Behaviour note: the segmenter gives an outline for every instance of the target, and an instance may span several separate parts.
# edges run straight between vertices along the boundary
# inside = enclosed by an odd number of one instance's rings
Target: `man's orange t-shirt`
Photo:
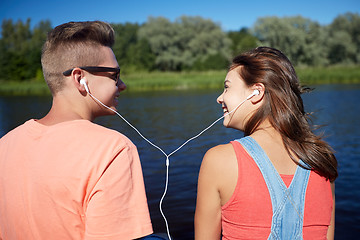
[[[38,123],[34,120],[29,120],[0,139],[0,239],[62,239],[132,239],[153,233],[148,208],[140,161],[136,147],[127,137],[115,131],[103,127],[85,120],[78,120],[60,123],[52,126],[45,126]]]

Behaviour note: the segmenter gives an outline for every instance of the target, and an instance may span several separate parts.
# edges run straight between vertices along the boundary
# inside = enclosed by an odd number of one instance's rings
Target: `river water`
[[[326,139],[334,149],[339,163],[339,177],[336,181],[336,239],[358,239],[360,232],[360,179],[359,175],[360,167],[360,85],[324,85],[315,87],[315,91],[303,95],[306,111],[314,113],[314,123],[324,125],[319,131],[324,133]],[[120,96],[118,111],[146,137],[168,154],[174,151],[188,139],[199,133],[222,115],[222,109],[216,102],[217,97],[222,91],[181,91],[125,93]],[[220,121],[199,137],[191,141],[170,157],[169,178],[169,184],[167,193],[162,205],[164,213],[168,221],[171,234],[174,240],[193,239],[193,221],[196,199],[196,190],[198,173],[202,158],[206,151],[215,145],[222,144],[243,136],[241,132],[231,129],[225,129]],[[137,133],[122,120],[116,116],[110,116],[97,119],[97,123],[116,130],[125,134],[137,145],[142,164],[146,189],[151,216],[155,232],[166,232],[165,223],[159,211],[159,202],[164,190],[166,170],[165,163],[166,158],[163,154],[141,138]],[[31,118],[39,118],[47,112],[51,105],[51,99],[47,97],[0,97],[0,137],[18,125]]]

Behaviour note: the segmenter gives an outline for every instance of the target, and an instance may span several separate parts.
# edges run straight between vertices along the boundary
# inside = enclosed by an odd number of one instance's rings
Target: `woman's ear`
[[[257,84],[254,84],[251,88],[254,92],[255,93],[253,97],[249,100],[254,104],[255,104],[259,102],[263,99],[265,91],[265,87],[264,84],[260,83],[255,83]]]

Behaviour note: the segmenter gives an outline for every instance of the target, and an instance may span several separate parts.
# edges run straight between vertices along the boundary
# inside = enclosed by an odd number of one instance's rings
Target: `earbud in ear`
[[[259,95],[260,93],[260,91],[256,89],[255,89],[251,95],[250,95],[246,98],[247,100],[251,98],[256,95]]]
[[[86,88],[84,89],[88,92],[86,93],[89,93],[89,89],[86,82],[84,78],[83,77],[80,81],[80,85],[81,84]]]

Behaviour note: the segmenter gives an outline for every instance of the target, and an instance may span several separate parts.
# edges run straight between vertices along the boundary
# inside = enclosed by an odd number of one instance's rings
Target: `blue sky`
[[[103,20],[112,23],[123,23],[127,22],[136,23],[142,23],[146,22],[149,16],[158,17],[162,16],[172,21],[183,15],[190,16],[200,16],[204,18],[212,20],[220,25],[224,31],[233,30],[238,30],[244,27],[252,27],[256,20],[260,17],[275,16],[280,17],[301,15],[302,16],[318,22],[323,25],[330,24],[335,17],[346,12],[360,13],[360,0],[304,0],[300,1],[288,0],[274,0],[270,1],[262,0],[250,0],[245,1],[237,0],[145,0],[130,0],[126,1],[122,0],[113,1],[109,0],[100,0],[96,1],[92,0],[31,0],[0,0],[0,20],[7,19],[12,19],[13,21],[31,19],[31,25],[34,26],[42,20],[50,20],[53,27],[68,21]]]

